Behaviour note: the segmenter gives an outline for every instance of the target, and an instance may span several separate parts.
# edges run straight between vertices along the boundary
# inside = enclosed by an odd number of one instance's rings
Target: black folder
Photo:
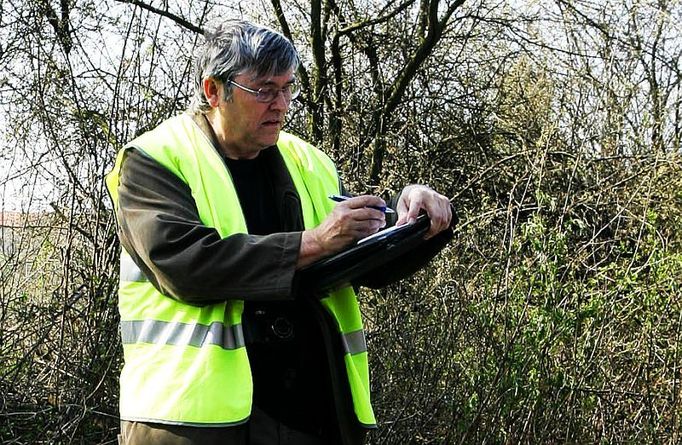
[[[320,260],[298,271],[294,279],[295,292],[299,295],[314,295],[320,297],[332,291],[342,287],[365,284],[372,281],[374,274],[392,264],[400,263],[401,258],[407,259],[421,246],[431,241],[424,240],[424,236],[429,229],[430,221],[427,215],[421,214],[414,223],[385,229],[358,242],[347,249],[337,254]],[[437,249],[429,249],[429,258],[425,259],[424,263],[433,257],[452,237],[452,231],[448,230],[444,237],[438,234],[446,243],[439,243]],[[408,267],[405,274],[410,274],[416,271]]]

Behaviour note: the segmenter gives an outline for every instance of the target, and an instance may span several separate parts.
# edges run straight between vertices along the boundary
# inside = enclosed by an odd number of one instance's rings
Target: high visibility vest
[[[230,300],[205,306],[188,305],[160,293],[148,280],[123,248],[122,254],[119,294],[120,327],[124,352],[124,364],[120,379],[120,415],[123,420],[197,426],[227,426],[247,421],[251,411],[253,386],[241,323],[243,300]],[[216,229],[222,238],[238,233],[247,233],[246,224],[231,177],[220,155],[190,115],[182,114],[166,121],[153,130],[138,137],[119,152],[113,169],[106,177],[107,188],[117,209],[120,168],[125,150],[132,147],[142,151],[173,173],[190,187],[202,224]],[[295,136],[282,132],[277,145],[300,198],[305,229],[316,227],[332,211],[334,203],[327,196],[339,193],[338,176],[334,165],[325,154]],[[367,427],[377,424],[371,406],[367,352],[358,302],[352,288],[345,288],[331,294],[320,301],[336,322],[345,351],[344,360],[355,412],[359,422]]]

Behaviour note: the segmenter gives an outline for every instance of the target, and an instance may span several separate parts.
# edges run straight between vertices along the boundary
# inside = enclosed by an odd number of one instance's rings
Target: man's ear
[[[209,77],[203,80],[203,91],[206,99],[210,106],[213,108],[217,107],[219,103],[219,99],[222,92],[222,86],[215,78]]]

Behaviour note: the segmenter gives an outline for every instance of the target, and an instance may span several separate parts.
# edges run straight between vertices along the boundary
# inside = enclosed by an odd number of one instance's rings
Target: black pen
[[[366,206],[383,212],[384,213],[394,213],[396,212],[392,209],[386,206]],[[328,198],[336,202],[342,202],[347,200],[351,198],[350,197],[341,195],[332,195]]]

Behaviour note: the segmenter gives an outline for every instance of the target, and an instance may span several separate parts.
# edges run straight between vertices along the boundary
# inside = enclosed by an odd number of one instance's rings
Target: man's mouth
[[[279,126],[281,125],[281,121],[279,120],[267,120],[263,122],[262,125],[267,126]]]

